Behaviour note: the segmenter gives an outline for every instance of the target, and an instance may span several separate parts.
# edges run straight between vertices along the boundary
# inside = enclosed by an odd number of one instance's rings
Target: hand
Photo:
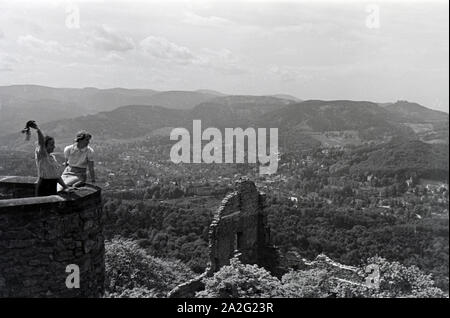
[[[75,189],[72,187],[66,186],[66,187],[58,191],[60,193],[72,193]]]
[[[27,126],[34,129],[38,129],[37,123],[33,120],[31,120],[27,122]]]

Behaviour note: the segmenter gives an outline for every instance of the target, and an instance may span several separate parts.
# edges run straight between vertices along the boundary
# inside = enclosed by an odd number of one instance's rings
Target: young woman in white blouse
[[[57,194],[57,184],[59,183],[62,188],[66,190],[69,188],[61,178],[61,167],[56,160],[55,156],[53,154],[55,147],[55,141],[53,137],[45,136],[39,128],[35,121],[29,121],[26,126],[34,129],[37,131],[38,139],[38,146],[35,151],[35,157],[38,174],[38,180],[36,188],[36,196],[45,196]]]
[[[67,146],[64,150],[66,168],[63,173],[62,178],[67,185],[72,185],[75,187],[82,186],[87,180],[87,172],[89,172],[90,179],[92,183],[95,183],[94,156],[94,150],[89,145],[92,136],[85,131],[80,131],[75,137],[74,144]]]

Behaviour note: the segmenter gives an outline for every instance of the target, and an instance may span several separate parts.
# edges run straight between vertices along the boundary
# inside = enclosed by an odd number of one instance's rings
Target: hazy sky
[[[108,87],[148,88],[160,90],[181,90],[212,89],[231,94],[292,94],[302,99],[347,99],[386,102],[402,99],[418,102],[428,107],[449,111],[449,28],[448,1],[327,1],[133,1],[32,1],[0,0],[0,85],[23,84],[36,84],[60,87]]]

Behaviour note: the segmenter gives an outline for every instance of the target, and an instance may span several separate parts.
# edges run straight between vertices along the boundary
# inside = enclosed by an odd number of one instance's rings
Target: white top
[[[49,179],[58,179],[61,175],[60,170],[60,166],[56,160],[53,154],[48,154],[45,148],[37,147],[35,153],[35,157],[38,174],[38,178]]]
[[[94,152],[92,148],[88,146],[82,149],[78,148],[76,143],[65,147],[64,152],[65,159],[66,159],[69,165],[69,166],[74,167],[83,168],[87,168],[88,162],[89,161],[93,161]]]

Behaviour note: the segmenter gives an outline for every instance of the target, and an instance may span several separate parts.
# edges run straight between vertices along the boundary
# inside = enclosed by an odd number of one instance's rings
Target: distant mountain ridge
[[[449,114],[439,111],[429,109],[419,104],[406,101],[398,101],[384,107],[396,116],[392,117],[395,121],[411,128],[418,137],[422,140],[431,143],[436,143],[448,142],[449,138],[448,136],[449,128]]]
[[[161,92],[149,89],[132,89],[116,88],[108,89],[86,88],[56,88],[34,85],[0,86],[0,135],[7,134],[20,128],[30,117],[43,122],[97,113],[103,111],[110,111],[124,105],[153,105],[176,109],[190,109],[201,103],[217,97],[218,93],[194,91],[173,91]]]
[[[268,96],[258,96],[236,95],[228,96],[218,97],[206,102],[200,104],[196,106],[190,111],[189,118],[194,119],[201,119],[204,125],[215,127],[237,127],[253,125],[255,121],[255,119],[269,112],[279,110],[293,102],[290,100]]]
[[[88,130],[91,134],[98,137],[103,136],[116,139],[126,139],[133,138],[145,135],[152,131],[165,127],[177,126],[185,117],[187,111],[181,110],[170,109],[158,106],[137,105],[121,106],[114,110],[91,115],[47,123],[42,125],[43,129],[47,132],[56,136],[72,136],[78,131],[82,129]]]
[[[358,145],[367,142],[387,142],[393,138],[419,139],[427,143],[448,143],[448,114],[432,110],[418,104],[401,101],[382,105],[368,101],[336,100],[309,100],[298,102],[286,96],[282,98],[273,96],[226,95],[210,90],[157,92],[153,90],[116,88],[100,90],[95,88],[73,89],[44,87],[40,86],[8,86],[0,88],[0,124],[0,135],[16,136],[27,120],[35,118],[48,133],[63,138],[72,138],[75,132],[82,129],[88,129],[100,139],[125,139],[146,136],[155,131],[161,132],[170,127],[192,127],[192,119],[202,119],[202,128],[211,127],[254,127],[279,128],[280,143],[295,148],[317,145],[334,146],[351,144]],[[96,114],[90,113],[93,105],[100,105]],[[137,101],[123,105],[116,105],[128,100]],[[34,102],[27,99],[35,96]]]
[[[380,107],[376,103],[344,100],[331,101],[313,100],[310,100],[290,105],[281,110],[268,113],[261,119],[263,123],[269,124],[270,122],[276,126],[297,126],[301,125],[305,130],[320,131],[348,130],[377,125],[388,127],[388,120],[391,115],[390,112]]]
[[[410,121],[414,120],[420,123],[428,122],[432,123],[442,121],[442,119],[449,116],[447,113],[427,108],[419,104],[406,101],[397,101],[396,103],[390,104],[385,106],[386,109],[393,113],[397,114],[400,120]]]
[[[288,100],[292,100],[294,102],[301,102],[303,101],[295,96],[287,94],[276,94],[274,95],[270,95],[277,98],[287,99]]]
[[[357,145],[370,141],[384,142],[393,137],[407,137],[414,134],[411,128],[405,125],[400,125],[392,119],[393,114],[376,103],[364,101],[336,100],[332,101],[314,100],[308,100],[303,102],[291,104],[280,110],[267,113],[258,118],[258,126],[265,127],[280,127],[280,133],[285,145],[291,148],[313,146],[319,144],[327,146],[337,146],[349,144]]]

